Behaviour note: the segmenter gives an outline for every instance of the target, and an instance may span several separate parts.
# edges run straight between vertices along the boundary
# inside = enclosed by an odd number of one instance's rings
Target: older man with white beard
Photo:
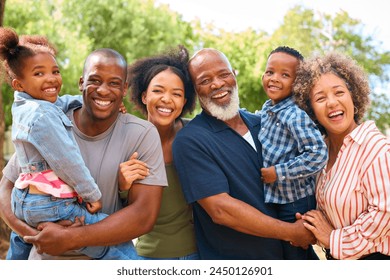
[[[234,72],[226,56],[216,49],[202,49],[193,56],[189,63],[189,71],[203,111],[177,134],[173,147],[174,162],[177,169],[186,200],[193,205],[195,229],[198,249],[201,259],[284,259],[281,240],[288,241],[298,246],[305,247],[314,242],[314,238],[304,227],[302,221],[288,223],[277,220],[276,209],[264,203],[264,190],[259,171],[262,166],[261,147],[257,137],[260,127],[260,117],[239,108],[238,86]]]

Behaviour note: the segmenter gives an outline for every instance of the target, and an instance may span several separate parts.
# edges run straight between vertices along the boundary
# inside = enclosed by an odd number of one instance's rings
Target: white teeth
[[[332,117],[343,114],[343,112],[341,111],[336,111],[331,113],[330,112],[329,117]]]
[[[111,101],[104,101],[95,99],[95,101],[98,105],[103,106],[107,106],[111,104]]]
[[[220,98],[225,96],[225,94],[226,96],[228,92],[226,91],[222,92],[219,94],[217,94],[213,96],[211,97],[213,98]]]
[[[49,93],[55,93],[57,89],[55,88],[48,88],[44,90],[44,92]]]
[[[167,108],[158,108],[159,111],[167,113],[170,113],[174,110]]]

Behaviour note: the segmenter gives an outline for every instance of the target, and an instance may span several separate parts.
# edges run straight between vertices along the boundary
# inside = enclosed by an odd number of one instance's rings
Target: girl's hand
[[[134,181],[139,180],[141,180],[145,178],[149,175],[149,170],[147,166],[144,162],[137,159],[138,155],[137,151],[130,156],[129,160],[120,164],[119,173],[119,180],[118,178],[119,186],[119,190],[121,191],[125,191],[130,189]]]
[[[93,214],[97,212],[102,208],[102,204],[101,200],[99,200],[95,202],[88,202],[86,203],[86,207],[89,213]]]

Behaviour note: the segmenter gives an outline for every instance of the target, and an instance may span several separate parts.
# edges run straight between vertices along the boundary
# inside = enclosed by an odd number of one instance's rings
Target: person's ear
[[[79,91],[82,92],[83,90],[83,85],[84,81],[82,75],[79,80]]]
[[[143,92],[142,95],[142,103],[146,105],[146,92]]]
[[[123,97],[125,97],[127,95],[128,87],[128,82],[125,82],[124,87],[123,93]]]
[[[11,84],[14,90],[21,91],[23,91],[23,87],[21,82],[19,82],[21,81],[17,79],[13,79],[11,82]]]

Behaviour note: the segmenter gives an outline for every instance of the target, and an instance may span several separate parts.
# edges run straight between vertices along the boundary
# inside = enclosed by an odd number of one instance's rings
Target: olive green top
[[[196,252],[195,235],[193,225],[191,206],[186,203],[177,174],[173,164],[165,164],[168,181],[168,187],[164,187],[160,211],[155,225],[152,231],[144,235],[139,237],[136,246],[137,251],[140,256],[156,258],[172,258],[185,256]]]

